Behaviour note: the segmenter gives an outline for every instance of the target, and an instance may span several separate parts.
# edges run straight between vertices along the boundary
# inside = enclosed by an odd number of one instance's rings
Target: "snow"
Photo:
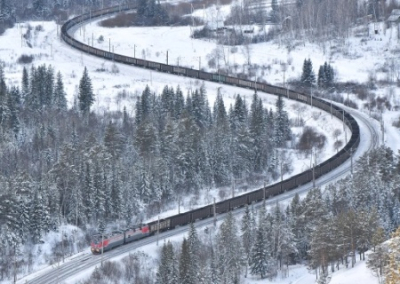
[[[25,273],[27,274],[19,277],[19,283],[24,283],[27,281],[54,269],[55,269],[60,265],[76,260],[76,259],[86,255],[91,255],[90,247],[88,247],[82,251],[78,251],[76,245],[72,248],[68,249],[66,246],[65,251],[65,255],[64,259],[60,259],[60,262],[55,263],[52,265],[48,265],[48,261],[46,259],[53,255],[52,251],[56,244],[61,242],[62,235],[64,236],[64,240],[72,238],[76,240],[81,239],[84,237],[81,229],[75,226],[68,224],[60,226],[58,232],[52,231],[46,234],[43,238],[43,244],[39,244],[34,246],[33,254],[35,258],[33,264],[32,271],[36,271],[33,273]],[[5,284],[8,282],[6,281],[1,282]]]
[[[26,32],[27,23],[18,24],[15,28],[7,30],[0,41],[0,57],[5,63],[4,69],[8,84],[20,85],[22,66],[15,63],[21,54],[31,54],[35,56],[34,65],[50,64],[63,75],[69,105],[72,105],[84,66],[88,67],[96,96],[95,108],[98,112],[114,110],[121,110],[125,105],[129,113],[133,114],[135,98],[147,84],[158,93],[167,84],[174,86],[180,85],[185,92],[201,86],[198,80],[159,73],[153,71],[117,64],[119,72],[114,75],[111,71],[114,63],[93,57],[72,49],[58,38],[60,27],[53,22],[31,22],[32,27],[43,25],[44,32],[33,32],[32,49],[20,37]],[[285,76],[287,81],[299,77],[304,59],[312,58],[314,71],[326,61],[333,65],[341,81],[366,82],[371,74],[376,74],[378,78],[384,78],[385,74],[376,72],[385,62],[396,56],[385,50],[394,50],[398,44],[396,30],[389,29],[364,41],[357,37],[352,37],[342,42],[330,42],[326,44],[308,43],[297,46],[294,51],[288,52],[285,41],[281,39],[274,43],[263,43],[249,46],[251,61],[268,68],[257,74],[257,80],[264,80],[272,84],[282,84]],[[208,60],[217,47],[214,41],[190,39],[191,27],[116,28],[112,29],[99,27],[95,22],[76,30],[74,34],[77,39],[91,43],[92,39],[95,47],[107,50],[111,47],[117,53],[160,62],[166,62],[167,50],[169,64],[208,69]],[[340,120],[331,119],[329,114],[325,114],[306,106],[301,115],[307,124],[320,130],[328,139],[328,143],[323,152],[318,154],[318,163],[334,154],[332,133],[334,129],[343,129]],[[368,284],[379,283],[362,260],[352,269],[341,269],[332,275],[331,284],[363,283]],[[315,283],[315,273],[302,266],[289,267],[287,278],[279,276],[271,282],[249,277],[244,283],[259,283],[298,284]],[[383,113],[385,134],[385,144],[391,147],[396,153],[400,148],[400,130],[391,124],[399,118],[398,111],[387,111]],[[249,103],[253,90],[243,90],[208,82],[206,86],[211,106],[218,91],[222,93],[227,107],[231,103],[238,92],[246,97]],[[225,63],[237,64],[243,69],[248,62],[245,48],[219,47],[225,53]],[[42,267],[46,256],[56,240],[60,238],[60,233],[52,232],[45,237],[45,244],[40,246],[41,253],[36,260],[35,269]],[[210,203],[213,197],[218,198],[218,191],[211,190],[193,205],[187,199],[180,208],[181,212]],[[214,19],[227,14],[227,7],[217,10],[215,6],[205,11],[196,9],[195,15],[207,19]],[[310,157],[293,156],[293,174],[310,168]],[[154,244],[139,249],[156,258],[159,248]],[[276,98],[268,95],[260,94],[266,107],[273,108]],[[90,274],[92,269],[68,279],[67,283],[74,283]],[[298,116],[294,108],[296,103],[286,101],[291,118]],[[391,100],[393,105],[398,105],[399,88],[394,88]],[[124,99],[117,96],[124,89],[128,90],[132,96]],[[77,257],[90,253],[88,249],[79,254],[65,259],[65,263]],[[178,208],[173,208],[159,216],[166,216],[178,213]],[[46,267],[31,275],[29,279],[53,267]],[[73,234],[74,227],[67,226],[61,229]],[[178,243],[182,238],[181,234],[170,239]],[[96,42],[101,34],[105,39],[103,43]],[[388,88],[377,91],[383,95],[387,94]],[[283,73],[282,64],[286,64],[288,68]],[[105,72],[95,71],[104,67]],[[345,139],[343,134],[339,139]]]
[[[355,283],[378,284],[379,282],[378,278],[373,275],[371,270],[368,269],[365,261],[360,261],[356,263],[355,268],[350,268],[346,269],[344,268],[334,273],[330,284],[340,284]]]
[[[95,106],[96,112],[111,111],[121,111],[125,105],[129,114],[134,114],[135,97],[148,85],[155,91],[160,92],[166,84],[175,87],[179,85],[186,92],[200,87],[201,83],[199,80],[175,76],[118,64],[119,73],[113,74],[111,70],[114,63],[96,58],[70,48],[58,38],[59,29],[54,22],[32,22],[27,24],[19,24],[15,28],[8,30],[3,37],[10,44],[0,48],[1,58],[7,58],[5,71],[8,84],[20,85],[22,65],[14,64],[21,54],[31,54],[35,56],[33,64],[37,66],[41,64],[51,64],[55,70],[62,73],[68,101],[72,105],[84,67],[88,68],[96,96]],[[107,29],[92,23],[77,29],[74,34],[77,39],[82,40],[93,34],[94,46],[108,50],[109,46],[108,38],[111,38],[111,45],[115,52],[132,56],[132,51],[136,48],[136,56],[160,62],[166,59],[166,52],[168,49],[169,63],[174,64],[192,62],[192,67],[197,68],[197,57],[191,55],[196,54],[205,62],[209,52],[215,47],[215,43],[198,40],[188,40],[190,33],[190,27],[163,27]],[[335,129],[343,129],[341,121],[317,110],[294,102],[285,100],[290,118],[297,118],[300,114],[308,126],[315,128],[327,137],[327,143],[323,150],[316,154],[317,163],[324,161],[335,153],[332,135]],[[218,92],[222,93],[226,107],[234,102],[234,98],[238,93],[245,97],[249,106],[253,90],[238,90],[233,87],[207,82],[206,85],[208,97],[211,107]],[[292,163],[292,173],[283,175],[284,179],[289,176],[309,169],[312,163],[310,157],[292,152],[291,159],[298,162]],[[191,203],[192,195],[185,199],[182,205],[181,212],[185,211],[211,203],[214,197],[220,200],[217,190],[213,189],[194,204]],[[28,24],[34,28],[41,25],[44,32],[35,32],[31,42],[34,47],[30,48],[21,40],[20,35],[26,32]],[[276,96],[259,93],[265,107],[275,109]],[[123,90],[127,90],[131,95],[124,99],[117,95]],[[178,208],[174,208],[169,212],[163,212],[162,217],[177,213]],[[105,40],[101,45],[96,40],[101,34]],[[302,128],[293,128],[293,132],[298,135],[302,132]],[[235,195],[242,194],[246,191],[236,189]],[[338,139],[345,141],[345,136],[343,132]],[[163,43],[164,51],[159,48],[160,39]],[[232,54],[240,59],[243,55],[237,54]],[[106,72],[99,72],[98,69],[106,69]],[[301,105],[303,109],[296,109]]]

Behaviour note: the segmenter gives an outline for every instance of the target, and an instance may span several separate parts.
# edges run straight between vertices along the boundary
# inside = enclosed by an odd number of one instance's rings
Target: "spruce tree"
[[[19,111],[20,101],[20,94],[18,88],[14,87],[9,91],[8,98],[8,100],[7,104],[9,112],[8,119],[8,128],[14,132],[16,138],[20,128],[20,123],[18,115]]]
[[[250,270],[253,275],[260,275],[261,279],[264,279],[268,274],[270,270],[271,261],[272,261],[271,257],[271,253],[268,248],[267,242],[266,242],[263,228],[259,227],[256,232],[256,237],[254,245],[252,249],[250,258],[249,260]]]
[[[57,109],[58,110],[65,110],[67,109],[67,105],[66,94],[64,90],[64,85],[62,80],[62,76],[60,72],[58,72],[57,75],[56,84],[55,82],[53,97],[53,107]]]
[[[318,78],[317,83],[318,81],[318,86],[321,88],[325,88],[326,86],[327,80],[324,68],[322,67],[324,66],[320,66],[318,73]]]
[[[315,75],[314,73],[312,64],[311,59],[305,59],[303,65],[303,69],[301,77],[301,81],[304,85],[308,87],[312,87],[315,82]]]
[[[284,146],[286,141],[290,140],[291,136],[291,132],[288,114],[285,110],[285,105],[283,99],[281,95],[279,95],[277,100],[276,103],[276,111],[274,121],[274,137],[275,145],[278,147],[282,147]]]
[[[198,281],[199,275],[198,275],[200,268],[199,264],[200,258],[199,260],[200,248],[200,243],[194,223],[191,223],[190,226],[188,240],[189,251],[190,253],[189,273],[191,280],[189,280],[193,283],[197,283]]]
[[[250,154],[252,154],[251,161],[253,165],[253,172],[260,172],[264,170],[265,164],[263,158],[265,157],[263,154],[263,138],[265,134],[265,122],[264,111],[261,99],[255,91],[252,101],[250,109],[249,126],[250,136],[252,141],[252,145]]]
[[[169,284],[170,282],[170,274],[169,267],[171,260],[169,257],[168,252],[167,244],[164,243],[161,252],[160,261],[157,274],[156,273],[157,280],[157,284]]]
[[[253,217],[251,211],[249,210],[249,206],[246,205],[245,212],[242,218],[241,227],[241,233],[242,242],[245,254],[246,254],[246,261],[248,262],[250,258],[251,250],[253,246],[254,242],[254,233],[255,229]],[[246,270],[245,277],[247,277],[247,264],[246,266]]]
[[[30,91],[29,87],[29,75],[27,70],[25,66],[23,68],[22,81],[21,94],[21,98],[23,103],[25,99],[28,95]]]
[[[238,231],[232,211],[229,211],[224,221],[221,225],[217,236],[218,256],[218,266],[222,283],[235,283],[240,277],[241,271],[246,262],[243,249],[242,250],[241,242],[237,233]]]
[[[195,284],[192,280],[193,278],[191,274],[190,266],[191,262],[191,257],[189,245],[188,241],[184,238],[182,245],[181,253],[179,263],[179,280],[181,284]]]
[[[334,71],[330,64],[329,65],[326,61],[323,66],[322,64],[319,69],[318,76],[318,86],[322,88],[326,88],[332,85],[334,81]]]
[[[54,92],[54,70],[50,64],[45,71],[44,80],[44,92],[45,90],[44,96],[44,100],[43,98],[44,104],[45,106],[52,107],[54,106],[54,100],[53,96]]]
[[[278,23],[280,22],[279,7],[277,1],[278,0],[272,0],[271,5],[271,21],[274,23]]]
[[[93,104],[95,99],[94,98],[94,94],[93,92],[91,80],[88,74],[87,68],[85,66],[84,70],[83,75],[80,81],[79,88],[79,96],[78,94],[79,106],[80,110],[85,114],[87,114],[90,112],[90,108]]]
[[[178,86],[175,93],[176,95],[176,99],[174,103],[174,116],[172,116],[176,119],[179,119],[185,107],[185,102],[183,94],[181,88],[180,90],[180,86]]]

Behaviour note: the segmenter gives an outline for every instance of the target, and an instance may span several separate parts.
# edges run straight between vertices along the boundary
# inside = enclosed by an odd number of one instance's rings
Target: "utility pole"
[[[353,175],[353,153],[352,146],[350,150],[351,164],[351,175]]]
[[[313,97],[312,84],[311,87],[311,108],[313,108]]]
[[[266,203],[266,184],[264,181],[263,194],[263,205],[265,209]]]
[[[160,225],[160,218],[158,214],[157,230],[157,245],[158,247],[159,239]]]
[[[167,49],[166,56],[166,63],[168,66],[168,51]]]
[[[315,180],[315,162],[314,160],[313,167],[313,189],[315,189],[315,183],[316,185]]]
[[[102,231],[101,235],[102,233],[101,249],[102,247],[101,256],[101,267],[103,267],[103,259],[104,245],[104,236]]]
[[[217,220],[216,215],[216,207],[215,196],[214,199],[213,208],[214,222],[214,228],[216,225]]]
[[[313,184],[313,188],[315,188],[315,165],[316,163],[315,154],[312,150],[311,157],[312,165],[313,169],[312,170]],[[314,162],[313,159],[313,155],[314,157]]]

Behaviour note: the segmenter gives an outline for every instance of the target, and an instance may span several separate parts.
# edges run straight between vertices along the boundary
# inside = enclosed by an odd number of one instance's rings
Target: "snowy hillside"
[[[353,35],[344,40],[309,43],[298,42],[293,44],[293,49],[287,46],[283,38],[268,42],[244,46],[221,46],[212,41],[194,39],[190,37],[194,27],[106,28],[98,26],[100,20],[81,27],[73,32],[75,38],[99,48],[116,53],[159,62],[172,64],[210,71],[215,71],[215,67],[211,62],[217,55],[219,64],[230,66],[239,70],[247,71],[249,61],[258,65],[253,79],[279,85],[300,78],[304,59],[312,58],[314,69],[328,61],[334,68],[339,82],[348,82],[365,83],[369,81],[379,82],[389,80],[388,75],[398,79],[400,72],[398,68],[399,36],[395,28],[383,29],[380,24],[373,24],[368,26],[370,36],[359,36],[358,28],[353,30]],[[79,80],[84,68],[87,67],[93,83],[96,100],[94,106],[95,112],[120,111],[125,107],[130,115],[134,115],[135,101],[147,84],[153,91],[160,92],[166,84],[174,87],[180,86],[186,93],[201,86],[201,82],[193,79],[175,76],[123,65],[89,56],[72,49],[58,38],[60,27],[53,22],[41,21],[37,22],[20,23],[0,37],[0,58],[4,63],[4,70],[7,84],[20,86],[23,65],[17,62],[21,55],[34,55],[33,65],[49,64],[63,75],[69,107],[77,100]],[[374,91],[376,96],[386,97],[392,107],[383,111],[376,109],[369,111],[362,100],[354,93],[345,91],[342,95],[356,102],[361,112],[383,121],[384,142],[396,153],[400,148],[400,132],[392,123],[399,121],[400,89],[398,85],[381,85]],[[287,102],[290,118],[295,119],[301,116],[306,125],[317,129],[328,138],[325,148],[316,155],[317,163],[322,162],[330,157],[338,150],[334,148],[335,139],[345,140],[348,134],[342,133],[337,137],[333,136],[336,129],[344,129],[341,121],[308,106],[300,108],[299,103]],[[348,284],[357,283],[374,284],[380,282],[367,267],[365,261],[359,261],[353,269],[341,269],[332,274],[330,284]],[[259,283],[298,284],[315,283],[315,271],[309,271],[305,266],[297,265],[290,268],[273,280],[260,280],[252,276],[244,279],[244,283],[249,284]],[[218,92],[222,93],[227,105],[234,102],[235,95],[239,93],[244,96],[249,104],[253,90],[239,90],[235,88],[207,82],[206,86],[208,98],[212,106]],[[220,198],[218,190],[213,188],[200,196],[187,196],[179,207],[180,213],[210,203],[214,197]],[[58,232],[49,234],[44,238],[45,244],[37,246],[37,257],[33,270],[43,267],[55,241],[59,241],[62,235]],[[290,157],[291,171],[282,178],[310,169],[312,163],[310,157],[293,152]],[[227,15],[230,10],[229,6],[218,9],[214,6],[204,10],[196,10],[195,15],[207,21]],[[67,226],[62,229],[68,238],[83,237],[83,233],[75,227]],[[160,248],[154,245],[139,248],[155,259],[159,256]],[[261,97],[266,108],[274,108],[276,98],[262,93]],[[70,279],[67,283],[75,283],[87,277],[91,271]],[[177,213],[179,205],[175,204],[171,210],[162,214],[167,216]],[[28,42],[23,36],[28,30],[30,25],[33,29],[31,38]],[[78,253],[79,248],[70,246],[68,254]],[[183,234],[170,239],[176,243],[181,242]],[[252,188],[237,189],[236,194],[240,194]],[[294,127],[293,131],[298,136],[301,130]],[[391,66],[395,66],[392,73],[388,72]],[[85,249],[84,254],[90,253]]]

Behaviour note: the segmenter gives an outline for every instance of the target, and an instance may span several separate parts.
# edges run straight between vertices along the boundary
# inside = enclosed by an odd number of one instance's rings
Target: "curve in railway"
[[[345,123],[350,129],[352,134],[348,142],[343,149],[329,159],[316,166],[312,169],[296,175],[283,181],[228,200],[223,201],[167,218],[149,223],[152,233],[170,230],[192,222],[225,213],[236,208],[278,196],[287,191],[295,189],[332,171],[347,161],[350,157],[351,153],[358,148],[360,141],[360,128],[353,116],[343,109],[331,103],[318,98],[312,97],[306,94],[263,83],[246,80],[221,74],[204,72],[199,70],[154,62],[112,53],[89,46],[74,39],[68,32],[73,27],[98,17],[135,9],[133,4],[117,6],[83,14],[68,21],[62,26],[61,33],[62,39],[69,45],[86,53],[102,58],[138,67],[147,68],[158,71],[231,85],[239,87],[252,89],[275,95],[280,95],[321,109],[330,113]],[[71,264],[66,264],[59,268],[60,279],[65,279],[71,276],[71,271],[68,270]],[[91,258],[82,258],[78,259],[81,263],[80,267],[87,267],[86,269],[98,262]],[[149,240],[143,239],[134,244],[129,245],[129,249],[146,243],[155,237],[150,237]],[[46,274],[29,283],[47,283]],[[113,257],[115,253],[110,253],[106,258]],[[120,252],[121,248],[114,252]]]
[[[129,4],[128,5],[112,7],[83,14],[68,21],[62,26],[61,35],[64,41],[71,46],[84,52],[105,59],[112,60],[116,62],[173,74],[195,78],[239,87],[252,89],[275,95],[285,96],[290,99],[314,106],[323,110],[342,120],[350,128],[352,135],[348,142],[342,150],[329,159],[316,166],[312,169],[296,175],[276,184],[242,195],[210,205],[157,221],[152,222],[148,224],[151,233],[167,230],[219,214],[224,213],[233,209],[281,194],[286,191],[292,190],[300,186],[318,178],[336,168],[346,161],[357,148],[360,142],[360,131],[359,126],[355,119],[347,112],[343,109],[333,104],[306,94],[267,84],[243,79],[222,74],[205,72],[200,70],[165,64],[121,55],[95,48],[78,41],[71,36],[68,32],[71,28],[90,20],[107,15],[118,13],[122,11],[135,9],[135,5]]]

